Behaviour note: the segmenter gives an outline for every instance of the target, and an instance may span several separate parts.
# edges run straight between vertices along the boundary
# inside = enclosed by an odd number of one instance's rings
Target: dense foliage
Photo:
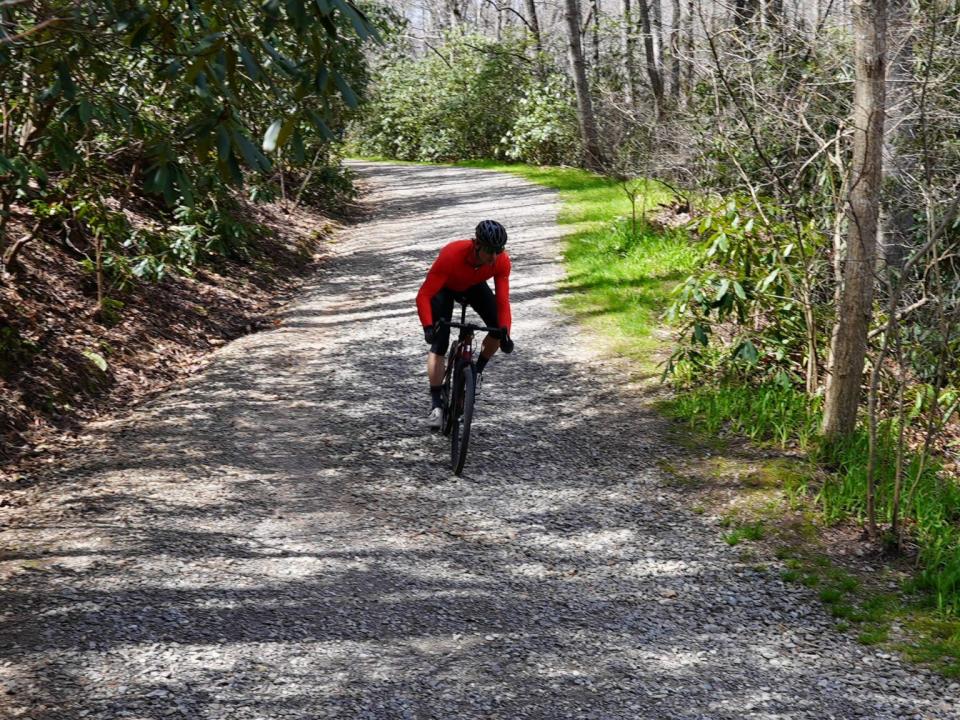
[[[231,193],[252,178],[254,189],[283,168],[324,157],[367,81],[362,42],[376,35],[375,24],[348,0],[268,0],[257,7],[245,2],[37,2],[26,0],[4,3],[0,11],[0,105],[3,131],[0,137],[0,249],[6,246],[5,266],[13,267],[20,244],[7,241],[12,220],[29,229],[25,239],[64,237],[81,252],[145,255],[129,267],[144,269],[167,263],[189,264],[201,250],[239,250],[243,237],[226,213],[210,218],[211,210],[229,205]],[[136,235],[124,211],[145,203],[159,213],[160,227]]]
[[[543,79],[533,72],[534,62],[525,55],[526,44],[520,36],[495,41],[482,36],[451,34],[444,45],[423,56],[411,56],[401,44],[381,60],[370,100],[352,134],[359,152],[408,160],[443,160],[503,158],[533,162],[565,163],[575,158],[578,143],[570,82],[556,71]]]

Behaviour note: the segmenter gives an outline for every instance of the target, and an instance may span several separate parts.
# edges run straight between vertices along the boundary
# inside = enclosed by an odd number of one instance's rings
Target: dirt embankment
[[[204,365],[210,351],[237,337],[273,325],[275,311],[297,290],[323,256],[321,242],[338,223],[317,210],[302,207],[294,208],[277,203],[246,208],[250,220],[267,231],[249,239],[250,259],[243,262],[224,260],[198,268],[191,276],[168,274],[158,283],[141,282],[111,287],[109,312],[98,317],[96,276],[83,265],[83,256],[62,243],[36,241],[24,249],[17,274],[0,283],[0,472],[16,472],[29,458],[68,444],[84,422],[126,409],[161,390],[172,381]]]

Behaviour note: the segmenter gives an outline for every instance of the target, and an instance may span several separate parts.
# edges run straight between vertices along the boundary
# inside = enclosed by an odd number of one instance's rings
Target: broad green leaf
[[[221,177],[226,183],[238,186],[243,185],[243,175],[238,162],[234,153],[231,151],[227,156],[226,160],[222,162],[219,166]]]
[[[306,13],[304,4],[304,0],[285,0],[285,6],[287,15],[294,27],[298,32],[302,31],[306,26]]]
[[[759,288],[762,291],[766,291],[767,288],[775,281],[778,276],[780,271],[779,268],[774,268],[761,282]]]
[[[261,70],[259,65],[255,58],[245,46],[238,42],[236,48],[240,56],[242,62],[250,78],[255,81],[259,79],[261,75]]]
[[[306,160],[306,155],[302,136],[299,130],[295,126],[291,142],[291,152],[294,163],[303,164]]]
[[[344,78],[338,73],[335,70],[332,74],[335,82],[346,104],[352,109],[357,107],[359,103],[359,100]]]
[[[207,53],[213,49],[222,46],[222,41],[226,36],[226,32],[214,32],[203,38],[200,42],[187,52],[188,55],[193,56],[199,55]]]
[[[88,125],[93,117],[94,112],[93,107],[87,99],[84,98],[79,101],[77,108],[79,118],[84,125]]]
[[[277,140],[277,147],[283,147],[286,143],[297,124],[298,118],[294,114],[285,121],[279,133]]]
[[[730,282],[728,279],[724,278],[720,283],[715,296],[715,300],[718,302],[722,300],[727,293],[730,287]]]
[[[746,300],[747,298],[746,292],[740,282],[734,280],[733,284],[734,290],[738,298],[742,300]]]
[[[179,192],[180,197],[182,204],[188,207],[192,207],[194,203],[193,185],[189,177],[180,165],[174,166],[174,179],[176,184],[176,188]]]
[[[76,94],[76,87],[73,81],[70,73],[70,69],[66,62],[59,62],[57,65],[57,70],[58,82],[65,98],[72,101]]]
[[[217,137],[218,157],[220,161],[225,162],[230,155],[231,147],[230,135],[226,128],[221,124],[218,124],[216,130]]]
[[[324,120],[314,111],[310,110],[307,114],[311,121],[325,139],[332,141],[336,139],[334,135]]]
[[[67,170],[73,167],[78,157],[72,146],[61,139],[57,138],[52,141],[51,146],[58,163],[62,169]],[[0,169],[2,169],[2,163],[0,163]]]
[[[266,51],[276,63],[281,70],[291,78],[297,78],[299,74],[299,70],[293,61],[280,54],[266,38],[261,38],[260,43]]]
[[[174,79],[180,72],[183,68],[183,64],[178,60],[176,59],[169,62],[159,73],[162,78],[169,79]]]
[[[245,133],[237,131],[233,133],[234,144],[239,150],[249,168],[255,171],[266,171],[270,170],[272,166],[270,162],[252,143]]]
[[[143,278],[151,274],[151,271],[154,259],[148,256],[142,258],[131,268],[131,272],[137,277]]]
[[[745,340],[738,347],[735,355],[746,362],[751,365],[756,364],[759,358],[759,353],[757,349],[750,340]]]
[[[271,123],[264,136],[262,147],[263,151],[268,153],[273,152],[278,148],[278,141],[283,124],[282,120],[278,119]]]
[[[708,327],[700,323],[695,323],[693,331],[693,341],[704,346],[707,346],[709,342],[708,335],[710,331]]]
[[[151,22],[144,22],[129,39],[128,43],[131,48],[136,49],[140,47],[147,39],[151,31],[153,26]]]
[[[925,398],[925,393],[917,393],[914,404],[909,414],[909,419],[914,419],[920,415],[923,409],[924,402]]]
[[[350,21],[359,37],[363,40],[373,37],[379,40],[376,34],[376,31],[363,14],[349,3],[342,0],[331,0],[336,6]]]
[[[319,67],[316,76],[315,85],[317,90],[322,93],[326,93],[329,79],[329,70],[325,67]]]
[[[104,357],[100,354],[91,350],[84,350],[83,355],[100,370],[105,373],[108,369],[108,365]]]
[[[206,58],[201,57],[193,61],[188,67],[183,79],[187,84],[194,84],[197,77],[205,67],[207,62]]]

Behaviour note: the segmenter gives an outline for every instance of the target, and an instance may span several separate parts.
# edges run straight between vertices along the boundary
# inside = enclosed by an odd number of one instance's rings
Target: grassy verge
[[[921,464],[918,456],[907,457],[901,512],[912,542],[903,553],[887,553],[862,540],[858,530],[865,517],[867,439],[864,432],[828,454],[815,444],[820,409],[801,392],[777,387],[717,386],[687,391],[662,404],[662,409],[688,426],[690,432],[711,440],[715,454],[709,460],[673,473],[696,485],[697,503],[720,515],[729,545],[764,547],[784,562],[783,580],[801,583],[815,590],[837,620],[838,630],[854,632],[861,643],[897,649],[909,658],[928,663],[949,677],[960,677],[960,533],[955,520],[960,516],[960,489],[930,461]],[[895,459],[892,428],[886,427],[878,443],[877,510],[880,522],[891,522]],[[780,458],[737,457],[738,437],[794,453]]]
[[[654,227],[643,221],[642,211],[670,201],[673,196],[666,188],[652,181],[640,187],[636,203],[639,220],[634,233],[630,199],[619,182],[577,169],[498,164],[490,162],[470,162],[463,165],[511,173],[558,191],[563,204],[558,220],[567,229],[565,257],[567,272],[565,306],[581,319],[603,332],[611,341],[616,352],[630,356],[637,362],[638,371],[648,374],[656,373],[657,351],[663,349],[663,341],[657,332],[661,324],[660,317],[668,303],[671,290],[691,272],[697,253],[686,232]]]

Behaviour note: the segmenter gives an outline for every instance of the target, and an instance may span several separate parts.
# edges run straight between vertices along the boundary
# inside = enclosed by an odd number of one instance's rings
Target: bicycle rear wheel
[[[454,419],[451,432],[451,463],[455,475],[459,476],[462,472],[466,459],[474,408],[475,394],[475,378],[474,369],[472,363],[461,368],[459,382],[455,381],[453,385],[463,393],[454,393]]]

